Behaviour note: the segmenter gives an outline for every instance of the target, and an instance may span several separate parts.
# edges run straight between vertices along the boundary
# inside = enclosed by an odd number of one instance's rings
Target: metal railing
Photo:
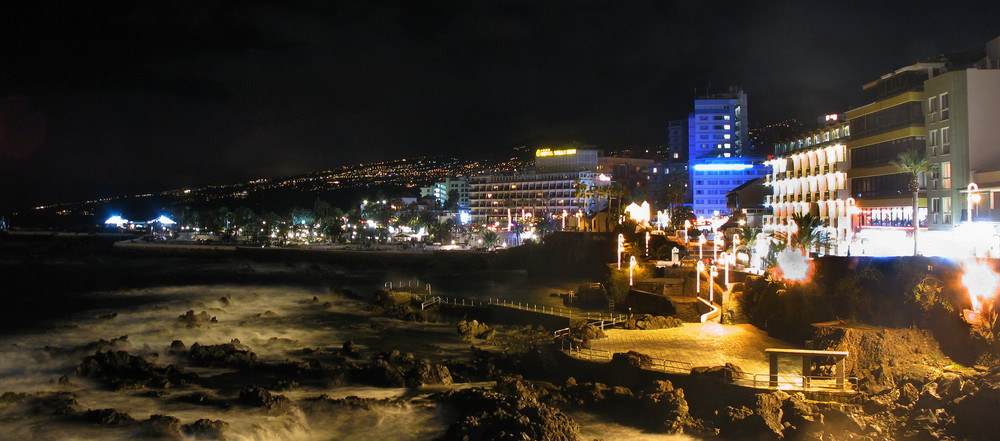
[[[768,374],[745,374],[742,379],[737,380],[737,384],[760,389],[783,389],[806,390],[857,391],[858,377],[846,377],[842,379],[832,376],[808,376],[779,374],[775,376]]]
[[[491,305],[564,317],[586,319],[590,323],[603,329],[626,321],[628,317],[626,314],[620,314],[586,311],[575,311],[571,309],[554,306],[542,305],[518,301],[514,301],[498,298],[489,298],[485,300],[454,297],[434,296],[427,294],[414,293],[415,297],[422,302],[422,308],[435,304],[443,304],[456,306],[483,307]]]
[[[657,358],[653,358],[651,366],[652,369],[668,372],[683,373],[690,373],[693,364],[687,362],[672,360]]]

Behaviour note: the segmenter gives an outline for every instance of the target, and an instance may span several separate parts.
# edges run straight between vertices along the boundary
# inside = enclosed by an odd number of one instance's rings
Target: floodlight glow
[[[114,215],[106,220],[104,223],[107,225],[115,225],[119,227],[123,225],[128,223],[129,221],[123,218],[119,215]]]
[[[962,282],[967,288],[972,305],[972,310],[978,313],[980,312],[984,301],[996,295],[998,286],[1000,286],[1000,277],[989,264],[981,262],[964,265],[964,273],[962,277]]]
[[[153,220],[150,220],[149,223],[159,223],[162,225],[173,225],[177,223],[164,215],[162,215],[157,218]]]
[[[781,278],[791,281],[807,281],[812,264],[805,251],[788,248],[776,254],[776,260],[778,264],[776,271]]]
[[[749,169],[754,166],[751,164],[697,164],[692,167],[696,171],[739,171]]]

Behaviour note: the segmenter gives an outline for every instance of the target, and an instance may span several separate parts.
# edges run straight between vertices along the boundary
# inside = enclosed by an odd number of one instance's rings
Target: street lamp
[[[735,233],[733,239],[733,254],[734,268],[738,261],[737,256],[738,258],[738,250],[740,246],[741,242],[740,235],[737,233]]]
[[[617,269],[621,271],[621,261],[622,255],[624,251],[624,236],[620,233],[618,236],[618,248]]]
[[[713,260],[719,259],[718,258],[718,246],[719,230],[715,228],[713,235]]]
[[[633,286],[633,270],[637,265],[637,261],[635,257],[636,256],[630,256],[629,267],[629,286]]]
[[[725,284],[728,288],[729,282],[729,271],[730,259],[733,256],[724,251],[720,254],[721,260],[724,264],[725,278]]]
[[[700,274],[704,271],[705,267],[704,263],[699,260],[696,266],[696,296],[700,298]]]
[[[709,302],[712,303],[714,302],[714,277],[718,275],[717,267],[714,263],[710,267],[709,275],[710,297]]]
[[[688,232],[691,226],[690,220],[685,220],[684,225],[685,239],[685,243],[688,244],[689,242],[689,234]]]
[[[703,245],[708,242],[707,241],[704,234],[703,234],[699,236],[699,259],[703,259]]]
[[[645,257],[649,258],[649,247],[650,233],[646,231],[645,236]]]
[[[564,209],[562,213],[562,230],[565,230],[566,228],[566,218],[568,215],[568,214],[567,210]]]
[[[788,246],[791,247],[792,243],[792,236],[793,234],[797,234],[798,231],[798,227],[794,220],[789,220],[787,239],[788,239]]]
[[[967,197],[968,221],[971,222],[973,221],[973,206],[981,201],[981,197],[977,183],[970,183],[967,188],[968,192]]]

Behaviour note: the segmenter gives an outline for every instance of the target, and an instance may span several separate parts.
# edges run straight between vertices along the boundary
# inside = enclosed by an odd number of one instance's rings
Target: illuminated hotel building
[[[472,221],[489,223],[530,216],[535,217],[550,215],[561,216],[565,213],[572,216],[579,212],[591,213],[600,209],[597,205],[598,198],[595,194],[579,195],[578,186],[599,187],[610,185],[611,178],[596,171],[600,154],[597,149],[540,149],[536,151],[536,171],[532,173],[505,175],[490,174],[474,176],[469,179],[470,191],[470,209]]]
[[[735,188],[754,179],[763,177],[768,173],[763,158],[703,158],[692,162],[689,171],[692,186],[693,209],[695,216],[707,218],[717,215],[725,216],[730,214],[727,197],[728,193]]]
[[[694,111],[688,117],[688,143],[689,177],[693,211],[696,216],[708,218],[716,214],[724,215],[729,213],[726,196],[730,190],[750,180],[764,175],[765,171],[761,160],[740,157],[749,152],[747,114],[747,94],[733,86],[728,93],[715,94],[694,100]]]
[[[912,194],[909,189],[910,175],[899,171],[891,162],[896,160],[901,153],[910,150],[924,152],[927,132],[924,120],[924,81],[940,73],[945,66],[945,62],[926,62],[904,67],[862,87],[872,103],[845,112],[850,124],[851,137],[847,144],[850,159],[849,186],[860,211],[858,221],[860,228],[886,228],[911,229],[913,214]],[[926,226],[926,198],[919,198],[918,218],[921,226]]]
[[[764,216],[763,232],[769,233],[788,231],[793,215],[813,214],[822,220],[823,228],[836,245],[831,250],[822,250],[833,254],[846,254],[847,244],[853,237],[852,213],[854,209],[847,186],[848,166],[846,141],[851,137],[851,129],[841,116],[836,114],[827,116],[823,119],[827,126],[801,137],[775,145],[775,157],[765,162],[772,169],[765,179],[765,185],[771,187],[771,194],[765,197],[765,207],[770,207],[771,213]]]

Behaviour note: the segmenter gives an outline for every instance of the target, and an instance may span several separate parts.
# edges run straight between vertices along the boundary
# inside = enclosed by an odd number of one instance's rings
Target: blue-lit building
[[[694,100],[694,111],[688,117],[688,139],[689,177],[693,211],[696,216],[710,217],[716,214],[724,215],[729,213],[726,197],[729,191],[751,180],[767,174],[763,158],[744,158],[750,151],[747,116],[747,94],[733,86],[727,93],[714,94]]]
[[[727,205],[727,195],[731,190],[752,180],[763,177],[769,173],[768,167],[764,165],[765,158],[757,158],[723,157],[721,158],[702,158],[692,161],[689,170],[693,202],[692,206],[695,216],[708,218],[714,215],[728,215],[731,211]]]

